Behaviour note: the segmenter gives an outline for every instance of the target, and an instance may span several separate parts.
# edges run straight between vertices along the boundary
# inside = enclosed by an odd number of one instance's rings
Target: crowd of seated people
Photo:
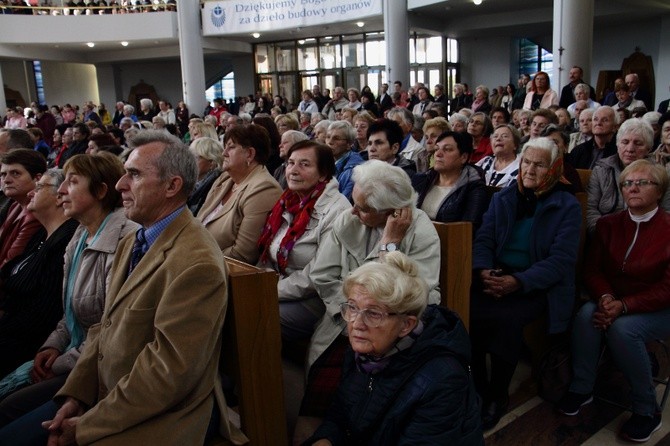
[[[177,0],[161,0],[157,1],[147,0],[80,0],[76,1],[72,0],[65,2],[55,2],[52,0],[27,1],[19,0],[3,0],[0,4],[1,13],[6,14],[31,14],[70,15],[121,14],[166,11],[176,11],[177,4]]]
[[[6,279],[0,286],[0,347],[9,346],[0,379],[18,376],[25,381],[0,396],[0,419],[8,426],[0,431],[0,437],[54,415],[58,407],[49,401],[75,365],[75,358],[62,368],[60,362],[84,348],[81,333],[66,342],[59,338],[72,330],[84,331],[102,315],[85,313],[68,298],[68,281],[77,275],[76,243],[89,233],[83,252],[93,256],[97,228],[88,224],[87,214],[114,215],[114,208],[102,203],[111,179],[98,189],[99,180],[81,160],[116,160],[117,168],[133,154],[136,139],[156,131],[168,138],[172,134],[188,144],[197,169],[186,206],[224,255],[277,272],[281,332],[285,343],[307,344],[306,383],[300,414],[325,423],[296,433],[296,437],[314,443],[405,436],[413,439],[409,422],[406,433],[374,420],[383,413],[352,420],[341,415],[363,403],[351,397],[367,374],[389,375],[423,348],[422,330],[431,331],[434,324],[451,327],[454,336],[462,337],[456,316],[433,307],[439,302],[440,242],[432,222],[472,222],[474,250],[470,340],[441,360],[462,380],[461,361],[473,365],[472,391],[461,385],[459,397],[469,408],[458,415],[427,411],[476,435],[496,425],[509,406],[509,385],[521,355],[524,327],[542,316],[548,320],[548,334],[566,333],[577,307],[575,266],[580,239],[581,211],[574,193],[586,189],[589,245],[612,250],[597,229],[602,216],[629,212],[636,223],[637,193],[653,186],[659,191],[657,214],[670,210],[667,180],[642,177],[623,183],[622,171],[641,160],[666,167],[670,130],[669,115],[621,120],[617,107],[594,104],[580,75],[560,96],[571,95],[561,107],[545,72],[530,78],[520,77],[518,88],[490,99],[487,86],[479,85],[473,96],[464,84],[455,85],[453,100],[447,101],[443,86],[435,86],[434,97],[426,85],[416,84],[408,95],[397,82],[392,96],[385,89],[376,99],[369,89],[321,89],[303,90],[301,104],[295,107],[283,97],[260,94],[232,103],[218,98],[200,115],[190,113],[183,101],[174,109],[168,100],[141,100],[136,106],[119,101],[111,113],[89,101],[80,107],[33,105],[28,110],[9,108],[0,133],[2,196],[0,202],[0,254]],[[625,298],[626,314],[616,304],[628,291],[613,289],[611,301],[594,295],[595,309],[582,310],[584,321],[596,318],[604,324],[625,319],[630,313],[662,311],[662,307],[639,305]],[[410,293],[391,300],[386,289],[374,287],[367,275],[385,263],[398,281],[412,283],[413,304],[405,306]],[[65,275],[45,275],[49,283],[25,283],[21,273],[39,267],[48,254],[65,259]],[[646,406],[634,415],[623,435],[637,439],[661,420]],[[50,304],[48,315],[19,299],[27,285],[41,287]],[[590,385],[574,384],[564,413],[573,413],[590,398]],[[67,242],[51,236],[65,221],[81,223],[67,251],[61,252]],[[25,329],[40,321],[41,330],[29,330],[30,336],[11,333],[12,317],[21,317]],[[89,184],[86,208],[77,208],[76,178]],[[56,188],[57,171],[47,171],[48,166],[65,168],[67,186]],[[590,183],[582,185],[575,169],[591,169]],[[620,87],[616,97],[628,104],[631,86]],[[64,201],[64,213],[51,212],[59,199]],[[327,411],[332,400],[345,411]],[[654,268],[665,271],[668,266],[662,258]],[[663,176],[650,168],[642,171],[648,176]],[[108,263],[113,257],[114,249],[105,251]],[[408,385],[393,378],[388,385]],[[106,299],[98,292],[96,306]],[[479,406],[472,422],[472,405]],[[35,129],[32,140],[25,129]],[[19,154],[29,161],[14,161]]]

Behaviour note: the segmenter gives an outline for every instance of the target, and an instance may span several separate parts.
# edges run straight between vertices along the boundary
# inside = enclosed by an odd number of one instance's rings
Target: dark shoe
[[[569,391],[559,402],[557,406],[558,411],[565,415],[572,416],[577,415],[580,411],[581,407],[592,402],[593,398],[592,394],[581,394]]]
[[[509,400],[507,397],[505,400],[489,402],[484,406],[484,410],[482,412],[482,419],[481,417],[482,429],[485,431],[489,430],[496,426],[502,417],[507,411]]]
[[[661,414],[656,414],[653,416],[645,416],[633,413],[629,420],[624,423],[621,429],[620,434],[624,439],[635,442],[646,442],[650,438],[652,433],[660,429],[661,425]]]

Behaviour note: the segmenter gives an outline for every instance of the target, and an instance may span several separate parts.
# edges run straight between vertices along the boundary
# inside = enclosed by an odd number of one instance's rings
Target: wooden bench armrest
[[[446,223],[434,222],[440,241],[441,263],[440,272],[441,304],[456,312],[461,318],[466,328],[469,329],[470,297],[470,289],[472,278],[472,252],[473,230],[471,222],[460,222]]]
[[[223,331],[223,341],[221,363],[222,370],[235,381],[239,402],[239,411],[242,430],[250,440],[250,445],[279,445],[288,443],[283,390],[283,376],[281,358],[281,337],[277,288],[277,274],[272,271],[265,271],[233,259],[226,258],[229,282],[229,296],[227,313]]]

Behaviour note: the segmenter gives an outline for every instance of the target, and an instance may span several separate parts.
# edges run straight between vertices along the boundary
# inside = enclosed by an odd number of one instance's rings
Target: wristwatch
[[[398,248],[396,244],[394,243],[388,243],[386,244],[381,244],[379,250],[382,252],[393,252],[398,250]]]

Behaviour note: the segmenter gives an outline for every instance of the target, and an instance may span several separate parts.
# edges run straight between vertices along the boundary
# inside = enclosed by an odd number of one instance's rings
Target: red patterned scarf
[[[310,219],[316,202],[323,192],[328,181],[320,181],[309,194],[301,198],[297,193],[286,189],[269,214],[258,242],[258,246],[261,253],[261,262],[267,262],[269,248],[276,235],[283,223],[282,212],[287,211],[293,216],[293,220],[281,242],[276,256],[280,274],[285,274],[289,253],[305,231]]]

